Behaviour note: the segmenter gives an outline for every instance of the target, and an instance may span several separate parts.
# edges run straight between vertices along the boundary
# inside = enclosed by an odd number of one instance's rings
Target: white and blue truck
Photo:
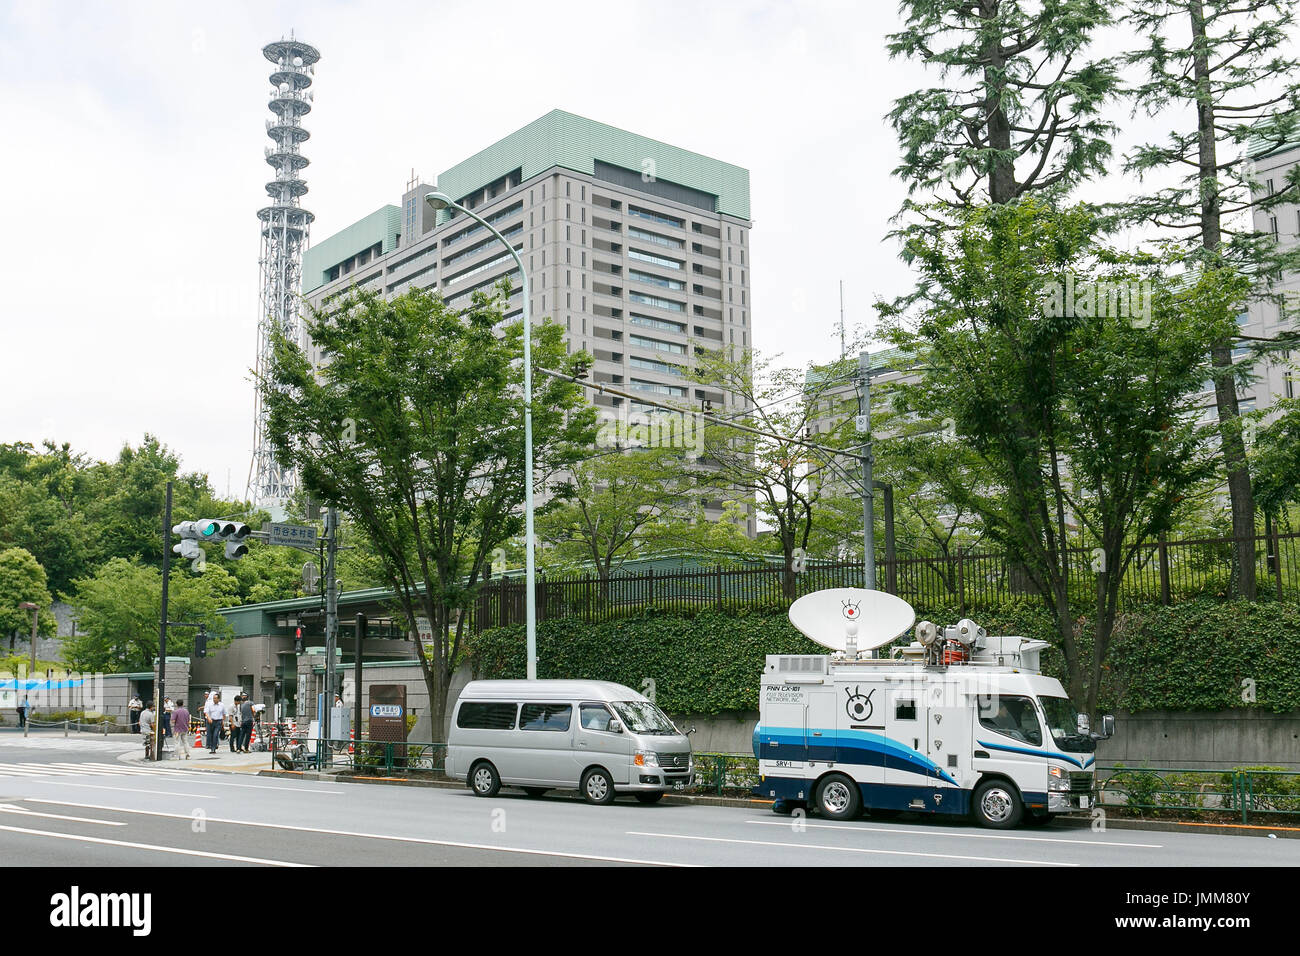
[[[882,592],[838,587],[804,596],[791,607],[791,623],[832,652],[824,655],[768,655],[760,687],[760,718],[752,737],[760,775],[754,794],[771,800],[777,813],[804,806],[830,819],[851,819],[865,810],[880,818],[911,811],[973,818],[984,826],[1001,829],[1048,821],[1055,814],[1089,810],[1094,796],[1096,742],[1114,734],[1114,717],[1102,717],[1100,734],[1090,732],[1088,718],[1072,704],[1059,681],[1039,673],[1039,655],[1048,645],[1041,641],[992,636],[969,619],[943,628],[921,621],[910,644],[880,651],[912,626],[915,616],[907,602]]]

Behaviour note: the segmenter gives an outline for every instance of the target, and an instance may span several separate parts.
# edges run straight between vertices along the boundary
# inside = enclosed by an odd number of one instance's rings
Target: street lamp
[[[523,372],[525,444],[525,506],[527,678],[536,680],[536,601],[535,584],[533,466],[531,402],[532,398],[531,355],[531,327],[528,277],[520,256],[511,243],[496,229],[479,215],[455,202],[443,192],[430,192],[424,199],[435,210],[452,209],[463,213],[480,224],[505,245],[518,267],[521,278],[523,333]]]

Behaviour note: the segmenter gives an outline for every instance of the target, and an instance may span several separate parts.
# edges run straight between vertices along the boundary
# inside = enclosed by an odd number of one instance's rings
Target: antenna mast
[[[265,160],[275,171],[275,178],[265,186],[272,203],[258,211],[261,228],[259,266],[261,291],[256,370],[259,380],[267,374],[272,358],[272,338],[277,331],[300,343],[301,337],[299,300],[303,252],[308,244],[313,214],[299,206],[298,201],[309,189],[299,173],[310,162],[298,149],[310,136],[300,120],[312,109],[314,66],[321,56],[315,48],[296,39],[292,37],[268,44],[261,52],[275,66],[269,78],[272,87],[268,107],[275,116],[266,122],[266,132],[275,145],[265,148]],[[260,505],[283,506],[296,492],[297,480],[293,471],[276,462],[267,430],[268,411],[264,406],[259,389],[255,399],[255,435],[246,497]]]

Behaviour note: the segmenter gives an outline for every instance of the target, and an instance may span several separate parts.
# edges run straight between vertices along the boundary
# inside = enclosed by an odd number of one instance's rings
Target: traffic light
[[[358,642],[358,654],[360,650],[360,642],[365,640],[368,635],[368,620],[365,614],[359,613],[356,616],[356,638]]]
[[[235,560],[247,554],[249,549],[244,540],[252,530],[245,524],[236,522],[229,522],[222,527],[222,535],[225,542],[225,557],[229,560]]]
[[[206,627],[200,624],[196,637],[195,644],[195,658],[202,659],[206,657],[206,650],[207,640]]]
[[[248,553],[248,547],[244,542],[251,530],[245,523],[205,518],[180,523],[174,526],[172,532],[182,537],[181,543],[173,547],[173,552],[188,560],[203,559],[204,553],[198,542],[207,541],[225,541],[225,557],[230,560],[236,560]]]
[[[302,655],[305,651],[302,627],[298,626],[295,630],[295,635],[294,648],[295,654]]]

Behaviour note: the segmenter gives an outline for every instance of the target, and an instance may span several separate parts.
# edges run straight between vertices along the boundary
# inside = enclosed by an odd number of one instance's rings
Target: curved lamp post
[[[455,202],[443,192],[430,192],[424,199],[434,210],[453,209],[463,213],[483,226],[505,246],[517,264],[521,278],[523,305],[523,373],[525,444],[525,507],[527,679],[536,679],[536,613],[534,533],[533,455],[531,406],[532,396],[531,355],[531,326],[528,277],[520,256],[511,243],[496,229],[479,215]]]

